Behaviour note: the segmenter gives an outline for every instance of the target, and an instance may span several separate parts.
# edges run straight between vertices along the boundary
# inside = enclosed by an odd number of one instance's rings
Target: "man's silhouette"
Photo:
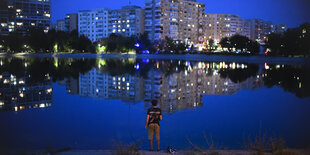
[[[153,148],[153,138],[155,132],[155,135],[157,143],[157,151],[160,151],[160,128],[159,121],[162,120],[162,114],[161,109],[157,107],[158,102],[156,101],[158,100],[152,100],[152,108],[150,108],[148,109],[146,123],[145,128],[146,130],[148,126],[149,127],[148,132],[148,138],[150,142],[150,149],[152,152]]]

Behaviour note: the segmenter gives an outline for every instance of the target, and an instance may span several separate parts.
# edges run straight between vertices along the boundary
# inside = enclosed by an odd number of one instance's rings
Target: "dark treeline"
[[[44,33],[44,31],[40,29],[31,29],[28,35],[24,36],[18,33],[13,32],[6,36],[0,36],[0,44],[2,45],[1,50],[12,53],[23,52],[29,52],[27,53],[36,52],[45,52],[43,53],[50,52],[94,52],[96,51],[95,47],[91,41],[87,37],[83,36],[79,36],[77,31],[73,31],[69,33],[61,31],[50,30],[48,33]]]
[[[66,78],[73,78],[78,79],[79,75],[88,73],[91,69],[96,68],[102,72],[106,72],[113,76],[129,74],[139,76],[145,79],[151,69],[155,69],[167,76],[196,67],[198,62],[188,62],[186,66],[184,61],[166,61],[123,59],[77,59],[25,59],[27,60],[13,59],[5,59],[1,60],[0,75],[8,73],[20,78],[30,75],[28,83],[38,83],[43,82],[47,74],[52,78],[54,82],[61,81]],[[208,68],[206,73],[210,76],[212,76],[214,71],[216,70],[222,78],[228,78],[235,83],[239,83],[244,81],[251,77],[262,76],[264,81],[265,86],[270,87],[279,86],[285,90],[293,93],[297,96],[301,98],[310,96],[310,85],[309,81],[310,77],[310,68],[305,66],[290,66],[270,65],[268,69],[260,71],[258,65],[252,64],[244,64],[248,67],[242,68],[224,68],[220,69],[212,68]]]
[[[304,23],[306,24],[303,24],[297,28],[295,28],[289,29],[282,34],[278,34],[274,33],[267,36],[266,43],[266,47],[270,49],[270,50],[267,55],[278,56],[289,56],[298,55],[309,56],[310,54],[310,24],[308,23]]]
[[[236,52],[254,54],[258,54],[259,52],[260,45],[255,41],[250,40],[248,37],[237,34],[230,37],[228,37],[222,38],[219,44],[220,44],[224,51],[228,50],[228,52]],[[210,42],[212,42],[211,40]],[[225,49],[227,50],[224,50]]]
[[[102,39],[97,42],[91,42],[85,35],[79,36],[77,31],[73,31],[69,33],[61,31],[50,30],[47,34],[41,30],[37,29],[32,29],[27,36],[12,32],[7,36],[0,36],[0,51],[11,52],[9,53],[26,52],[61,52],[96,53],[100,52],[111,53],[145,53],[168,54],[184,54],[207,53],[214,53],[215,50],[222,51],[220,54],[246,54],[255,55],[259,53],[260,45],[255,41],[253,41],[246,37],[238,34],[231,37],[226,37],[221,40],[219,44],[215,44],[214,39],[207,40],[207,43],[202,51],[198,51],[198,49],[192,45],[188,45],[181,41],[176,41],[167,37],[163,40],[152,43],[148,38],[148,34],[146,33],[136,36],[126,37],[113,33],[107,38]],[[277,56],[288,56],[299,55],[308,56],[310,53],[310,24],[306,23],[297,28],[289,29],[282,34],[271,34],[266,37],[266,46],[268,55]]]

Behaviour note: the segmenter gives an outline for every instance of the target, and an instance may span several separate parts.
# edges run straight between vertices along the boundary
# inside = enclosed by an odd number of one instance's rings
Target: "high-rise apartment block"
[[[0,13],[0,35],[6,35],[10,32],[17,32],[23,34],[27,34],[30,30],[32,28],[40,28],[44,30],[44,32],[48,32],[50,28],[51,15],[50,10],[51,10],[50,5],[50,0],[2,0],[1,2]]]
[[[216,42],[220,42],[221,39],[225,37],[230,37],[236,34],[244,35],[248,37],[249,37],[249,34],[248,29],[244,20],[240,19],[238,15],[226,14],[206,14],[205,19],[206,23],[205,28],[205,38],[208,39],[212,39]]]
[[[109,13],[109,29],[108,33],[109,35],[113,33],[120,34],[124,36],[129,37],[134,35],[136,36],[140,34],[143,34],[144,30],[144,11],[145,10],[140,7],[136,6],[125,6],[121,8],[123,9],[115,10],[110,10]]]
[[[78,14],[67,14],[65,19],[57,20],[54,28],[58,31],[70,32],[74,30],[77,30],[78,28]]]
[[[107,9],[93,9],[95,10],[91,10],[79,11],[78,16],[78,29],[79,35],[83,35],[87,37],[92,41],[97,41],[103,38],[109,37],[108,36],[108,18],[109,10]]]
[[[203,42],[203,32],[205,9],[205,4],[199,3],[194,0],[145,0],[145,30],[149,35],[149,39],[152,41],[157,41],[165,39],[167,37],[183,42],[191,44],[192,43],[196,43]]]
[[[78,30],[78,14],[67,14],[65,19],[66,27],[66,28],[68,31],[69,32],[76,30]]]
[[[276,25],[271,22],[267,22],[259,19],[243,19],[238,16],[239,15],[225,14],[206,14],[205,17],[205,40],[211,39],[215,40],[215,42],[219,43],[221,39],[225,37],[230,37],[236,34],[242,35],[247,37],[252,40],[258,41],[259,42],[264,41],[266,35],[270,34],[271,33],[277,33],[282,32],[285,30],[285,26],[281,25],[281,26]],[[280,29],[278,28],[281,27]]]

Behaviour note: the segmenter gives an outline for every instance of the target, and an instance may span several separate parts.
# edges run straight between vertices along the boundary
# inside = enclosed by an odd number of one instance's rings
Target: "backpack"
[[[168,153],[169,153],[173,154],[176,153],[176,150],[169,146],[167,149]]]

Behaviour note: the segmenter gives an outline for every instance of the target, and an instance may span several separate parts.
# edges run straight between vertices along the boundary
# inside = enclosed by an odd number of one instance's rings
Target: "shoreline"
[[[24,152],[22,153],[29,154],[48,154],[69,155],[81,154],[85,155],[104,155],[125,154],[131,154],[156,155],[171,155],[171,153],[168,153],[167,150],[156,151],[140,150],[129,150],[124,149],[120,150],[59,150],[55,152],[37,151]],[[211,149],[207,150],[177,150],[175,154],[181,155],[198,154],[207,154],[228,155],[250,155],[262,153],[266,155],[270,155],[274,154],[271,152],[263,152],[251,150],[226,150]],[[283,154],[302,155],[307,155],[309,154],[309,150],[305,149],[284,149],[273,153]],[[19,154],[23,152],[14,152],[7,151],[9,152],[1,152],[3,153],[14,154],[16,153]]]
[[[14,54],[0,53],[0,58],[10,57],[23,58],[71,58],[82,59],[80,58],[95,59],[97,58],[102,59],[120,59],[118,58],[126,59],[130,58],[141,59],[150,59],[169,60],[173,60],[196,61],[201,61],[224,62],[248,63],[256,64],[269,63],[267,64],[296,65],[310,65],[310,58],[283,57],[277,57],[255,56],[221,55],[192,54],[181,55],[173,54],[104,54],[82,53],[59,53],[55,54],[49,53],[18,53]]]

